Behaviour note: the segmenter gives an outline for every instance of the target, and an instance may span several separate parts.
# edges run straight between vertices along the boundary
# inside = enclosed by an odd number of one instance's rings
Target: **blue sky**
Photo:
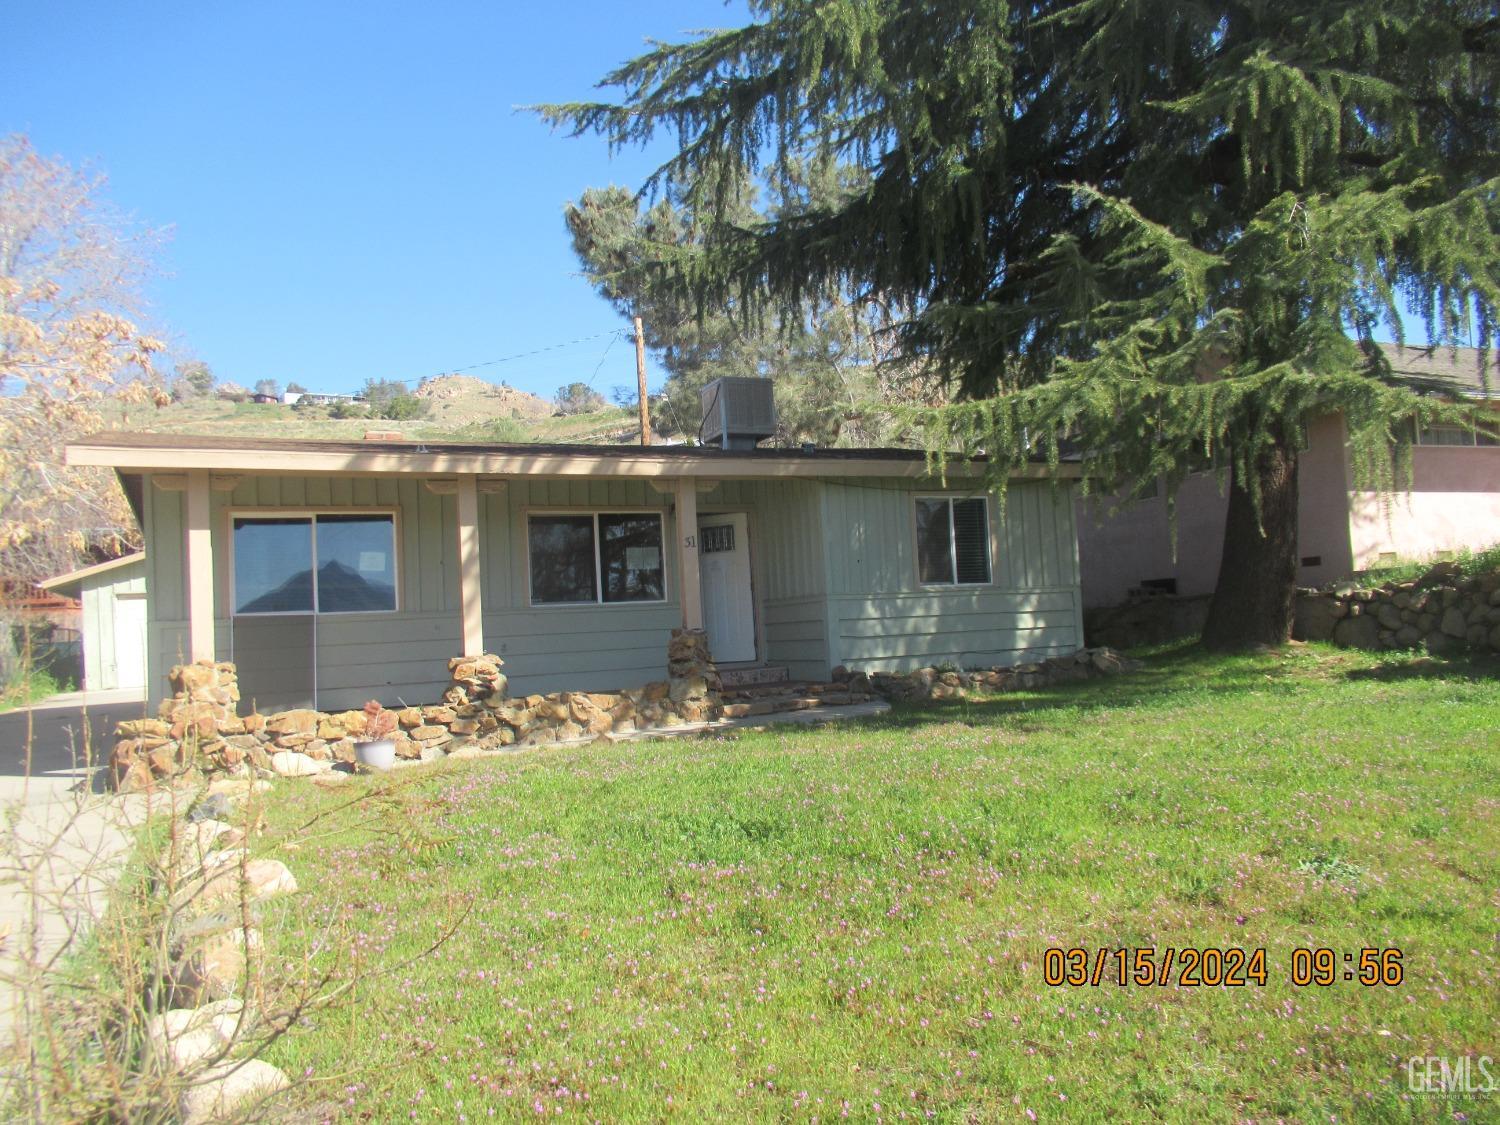
[[[742,7],[678,0],[631,6],[585,0],[569,4],[393,3],[113,3],[89,1],[9,4],[0,54],[0,131],[28,133],[37,151],[108,174],[110,198],[144,224],[173,228],[151,296],[153,325],[224,378],[247,385],[265,377],[333,390],[352,390],[370,376],[406,380],[621,329],[625,323],[580,279],[561,218],[563,205],[589,186],[620,182],[635,188],[667,150],[610,156],[597,139],[568,140],[516,106],[588,98],[597,79],[655,38],[675,39],[694,29],[741,24]],[[591,378],[602,391],[634,381],[633,349],[606,336],[474,373],[550,397],[563,383]]]
[[[588,98],[600,76],[643,49],[648,38],[678,39],[694,29],[743,23],[743,4],[671,0],[631,6],[584,0],[569,4],[260,2],[187,3],[19,0],[8,9],[0,45],[0,131],[28,133],[38,151],[107,173],[111,199],[146,225],[172,228],[152,297],[151,327],[167,336],[179,354],[205,359],[220,377],[250,386],[263,377],[328,390],[354,390],[370,377],[405,380],[580,341],[473,373],[550,397],[565,382],[590,381],[603,392],[634,383],[633,350],[617,335],[625,324],[578,276],[561,217],[563,205],[591,185],[638,185],[670,148],[610,156],[597,138],[569,140],[517,106]]]

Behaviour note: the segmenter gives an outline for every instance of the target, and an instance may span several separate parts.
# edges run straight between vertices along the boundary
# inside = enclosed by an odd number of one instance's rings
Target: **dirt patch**
[[[537,418],[550,416],[555,410],[553,404],[533,394],[519,390],[503,383],[496,384],[471,375],[449,374],[429,379],[415,391],[416,397],[438,403],[448,402],[458,399],[485,399],[487,408],[498,416]]]

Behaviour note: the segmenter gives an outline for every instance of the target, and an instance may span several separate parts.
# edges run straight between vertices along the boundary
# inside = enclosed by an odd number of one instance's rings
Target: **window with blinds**
[[[1416,444],[1427,446],[1492,447],[1500,445],[1500,423],[1480,423],[1474,428],[1452,424],[1433,424],[1417,427]]]
[[[917,498],[916,513],[919,581],[924,585],[982,585],[991,582],[991,565],[986,500],[982,498]]]

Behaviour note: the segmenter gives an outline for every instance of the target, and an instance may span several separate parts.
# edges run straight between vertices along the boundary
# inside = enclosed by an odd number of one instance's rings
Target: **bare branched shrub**
[[[14,1001],[14,1035],[0,1053],[0,1119],[32,1122],[200,1120],[229,1081],[254,1087],[231,1111],[238,1120],[276,1120],[292,1103],[316,1097],[263,1061],[277,1040],[335,1006],[353,1004],[360,983],[408,969],[412,959],[372,966],[351,961],[351,943],[334,920],[309,938],[307,947],[330,955],[292,965],[270,963],[263,933],[280,922],[295,881],[280,863],[256,854],[275,849],[263,830],[265,802],[297,782],[268,783],[248,776],[205,788],[171,789],[127,797],[95,798],[85,784],[52,803],[41,818],[8,811],[0,854],[0,881],[25,903],[23,925],[6,936],[0,983]],[[403,782],[392,780],[352,793],[344,805],[366,804],[374,821],[385,822],[400,803]],[[452,919],[421,957],[445,942],[467,913]],[[297,834],[304,841],[317,816]]]

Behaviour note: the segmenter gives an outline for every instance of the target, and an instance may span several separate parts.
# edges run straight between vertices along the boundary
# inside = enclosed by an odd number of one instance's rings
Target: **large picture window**
[[[916,502],[916,514],[919,582],[924,585],[982,585],[991,582],[990,550],[986,500],[982,498],[919,498]]]
[[[658,602],[665,599],[662,516],[658,513],[593,513],[533,514],[528,517],[528,547],[532,605]]]
[[[233,604],[235,615],[388,612],[396,610],[395,519],[390,513],[320,514],[277,516],[243,515],[232,518]]]

